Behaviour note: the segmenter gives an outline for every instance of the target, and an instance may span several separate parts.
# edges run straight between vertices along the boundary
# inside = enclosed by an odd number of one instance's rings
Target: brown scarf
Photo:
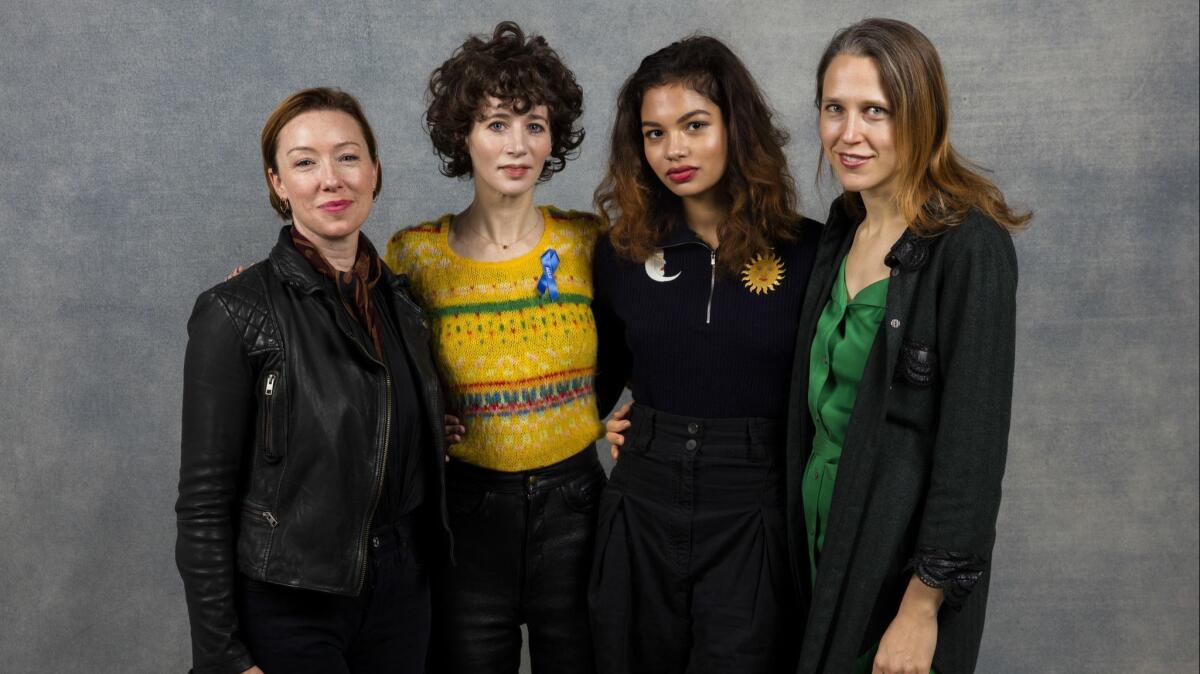
[[[309,262],[318,273],[334,280],[344,307],[369,333],[379,359],[383,360],[385,356],[381,334],[374,308],[370,300],[371,291],[382,277],[382,262],[366,237],[360,231],[355,261],[350,271],[342,272],[337,270],[324,258],[316,247],[293,226],[290,230],[292,242],[297,251]]]

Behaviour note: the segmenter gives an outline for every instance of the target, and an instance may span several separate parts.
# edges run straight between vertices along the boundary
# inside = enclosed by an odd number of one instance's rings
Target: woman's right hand
[[[605,438],[611,445],[611,453],[614,460],[619,459],[619,448],[624,442],[624,437],[623,432],[631,426],[631,423],[625,419],[634,401],[631,401],[612,413],[605,424],[606,428]]]
[[[224,280],[228,281],[232,279],[241,273],[245,271],[245,267],[238,265],[231,273],[226,276]],[[252,671],[251,669],[247,671]]]

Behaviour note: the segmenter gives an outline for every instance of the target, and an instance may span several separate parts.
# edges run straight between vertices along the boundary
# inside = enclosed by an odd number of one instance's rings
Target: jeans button
[[[694,451],[698,446],[699,443],[694,439],[688,439],[685,444],[685,448],[690,451]]]
[[[694,435],[698,433],[700,429],[699,423],[694,422],[688,423],[687,429],[688,433]]]

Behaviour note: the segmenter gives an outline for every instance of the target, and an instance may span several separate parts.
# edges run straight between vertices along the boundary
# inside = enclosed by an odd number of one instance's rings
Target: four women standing
[[[998,190],[959,159],[948,142],[948,100],[936,52],[923,35],[903,22],[868,19],[837,34],[820,63],[817,90],[823,154],[844,187],[825,228],[798,217],[780,131],[748,71],[721,42],[703,36],[682,40],[646,58],[620,92],[608,173],[595,198],[607,234],[593,217],[533,205],[533,187],[560,169],[580,141],[581,94],[573,76],[540,37],[526,40],[515,24],[500,24],[490,40],[470,39],[431,77],[427,125],[448,176],[472,176],[476,195],[467,210],[397,233],[386,257],[432,317],[434,352],[453,415],[445,418],[453,458],[445,470],[457,563],[439,572],[435,587],[435,671],[516,671],[522,622],[529,625],[534,671],[677,672],[948,672],[973,671],[980,636],[1010,407],[1016,272],[1009,232],[1029,219],[1009,210]],[[401,459],[398,478],[384,479],[388,520],[404,522],[412,504],[440,492],[441,440],[425,434],[442,409],[434,400],[392,411],[413,458],[432,445],[435,461]],[[196,520],[227,517],[226,504],[249,498],[262,475],[232,467],[225,498],[200,514],[195,479],[181,479],[180,565],[191,596],[204,571],[189,567]],[[589,445],[601,430],[598,417],[627,383],[638,404],[609,423],[622,451],[601,505],[590,587],[586,583],[603,474]],[[225,620],[220,645],[211,636],[216,615],[192,613],[198,668],[228,647],[230,667],[261,660],[246,628]],[[359,284],[337,282],[347,309],[380,355],[391,353],[370,303],[370,257]],[[195,412],[196,394],[185,397],[184,475],[196,464],[195,441],[216,433]],[[269,393],[251,406],[269,440],[277,419]],[[409,381],[429,369],[419,346],[409,345]],[[225,463],[255,464],[247,438]],[[308,259],[340,259],[342,248],[317,246]],[[400,363],[378,357],[390,385]],[[300,565],[318,554],[302,547],[288,557]],[[295,434],[292,411],[280,422],[279,435]],[[251,377],[264,371],[247,341]],[[263,276],[252,267],[228,292]],[[441,394],[435,380],[419,389],[426,398]]]

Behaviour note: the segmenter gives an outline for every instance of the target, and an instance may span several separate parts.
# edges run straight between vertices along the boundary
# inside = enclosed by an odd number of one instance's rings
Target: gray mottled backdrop
[[[424,77],[467,35],[510,17],[551,39],[587,90],[586,139],[581,158],[540,191],[540,201],[585,209],[601,170],[616,88],[643,55],[688,32],[705,31],[727,40],[755,72],[793,134],[791,156],[809,215],[822,219],[833,192],[812,182],[817,154],[812,75],[822,46],[837,28],[870,14],[895,13],[922,28],[942,51],[955,105],[953,133],[961,150],[989,168],[1013,202],[1037,211],[1033,228],[1016,240],[1022,269],[1014,421],[981,672],[1196,672],[1198,667],[1198,177],[1198,6],[1186,0],[1132,3],[1123,0],[882,3],[705,3],[384,1],[191,3],[5,0],[0,12],[0,672],[184,672],[190,658],[185,606],[172,555],[184,328],[193,298],[236,264],[265,256],[279,223],[269,209],[257,156],[257,131],[274,104],[292,90],[315,84],[339,85],[362,98],[380,139],[386,184],[367,231],[378,242],[399,226],[465,206],[470,186],[439,176],[420,123]]]

